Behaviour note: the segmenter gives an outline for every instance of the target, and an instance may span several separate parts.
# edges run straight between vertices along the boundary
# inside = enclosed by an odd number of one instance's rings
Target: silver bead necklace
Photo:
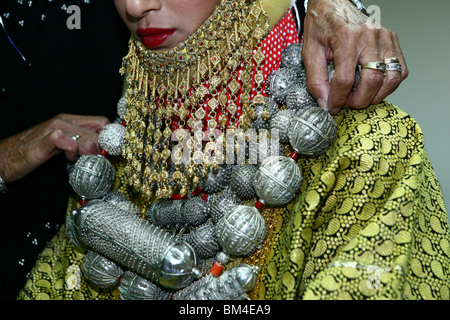
[[[296,161],[299,156],[317,156],[326,151],[336,137],[336,124],[328,111],[320,108],[306,89],[305,72],[301,58],[301,44],[292,44],[283,51],[281,67],[270,75],[266,83],[267,101],[258,110],[261,116],[255,118],[255,125],[259,130],[267,128],[280,131],[281,143],[289,143],[292,150],[290,156],[273,155],[257,164],[222,165],[200,182],[200,186],[186,199],[176,198],[160,200],[150,205],[143,220],[140,213],[124,196],[115,191],[109,192],[113,183],[114,171],[106,156],[119,155],[125,134],[123,118],[126,112],[126,102],[123,97],[118,104],[118,120],[104,128],[99,137],[99,144],[103,150],[101,155],[80,157],[71,170],[69,181],[75,191],[82,198],[82,206],[73,212],[67,221],[69,238],[74,245],[97,253],[101,258],[95,259],[95,272],[86,272],[87,279],[102,287],[112,287],[118,284],[121,276],[119,290],[123,299],[150,299],[154,298],[191,299],[228,299],[245,296],[245,292],[253,289],[258,269],[244,264],[223,273],[224,266],[230,259],[248,256],[261,247],[266,235],[265,221],[260,212],[265,205],[282,206],[293,200],[298,193],[302,180],[301,171]],[[211,258],[215,260],[206,274],[197,269],[199,262]],[[243,201],[257,198],[255,206],[243,205]],[[88,259],[84,268],[93,268],[93,259]],[[171,296],[167,290],[182,289]],[[280,146],[272,144],[266,148],[275,149]]]

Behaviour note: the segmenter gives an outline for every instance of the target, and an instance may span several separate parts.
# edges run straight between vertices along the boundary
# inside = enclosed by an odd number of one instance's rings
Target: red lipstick
[[[138,28],[136,32],[136,33],[139,37],[144,45],[149,48],[155,48],[159,46],[165,42],[176,30],[177,29],[155,28],[149,28],[145,29],[141,28]]]

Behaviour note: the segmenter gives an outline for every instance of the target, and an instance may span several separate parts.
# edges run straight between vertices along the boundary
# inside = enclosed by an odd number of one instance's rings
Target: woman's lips
[[[136,33],[139,37],[144,45],[149,48],[155,48],[159,46],[165,42],[176,30],[176,29],[154,28],[142,29],[144,28],[138,28],[136,32]]]

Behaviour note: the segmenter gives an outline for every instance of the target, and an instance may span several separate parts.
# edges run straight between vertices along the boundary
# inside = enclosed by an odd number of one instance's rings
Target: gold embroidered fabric
[[[387,102],[363,111],[343,110],[335,119],[338,125],[338,138],[330,149],[323,155],[315,159],[299,159],[305,180],[301,193],[295,201],[291,210],[284,209],[282,226],[271,248],[270,257],[262,277],[263,285],[257,294],[259,298],[278,299],[449,299],[450,241],[448,219],[439,184],[426,154],[422,133],[416,122],[407,114]]]
[[[268,235],[263,248],[243,261],[260,264],[261,269],[256,287],[248,296],[255,299],[449,299],[450,279],[450,235],[447,214],[438,182],[425,150],[422,132],[414,119],[398,108],[386,102],[363,110],[343,110],[335,117],[338,127],[338,138],[326,153],[316,158],[297,160],[304,178],[300,194],[289,206],[282,208],[267,208],[262,211],[268,227]],[[67,239],[64,226],[43,252],[18,298],[23,299],[118,299],[118,290],[101,290],[87,283],[83,276],[83,253],[75,251]],[[114,189],[118,189],[132,200],[137,198],[126,184],[125,163],[115,163],[117,174]],[[78,206],[78,199],[71,199],[68,212]]]

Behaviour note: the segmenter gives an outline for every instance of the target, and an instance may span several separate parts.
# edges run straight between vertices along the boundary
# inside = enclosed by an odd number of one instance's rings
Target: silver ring
[[[73,136],[72,135],[72,139],[75,141],[77,141],[80,137],[81,136],[77,134]]]
[[[362,66],[362,69],[371,69],[380,71],[384,73],[386,72],[386,64],[382,62],[378,61],[374,62],[371,62],[367,63]]]
[[[396,71],[401,72],[402,70],[402,65],[399,63],[390,63],[386,64],[386,71]]]

